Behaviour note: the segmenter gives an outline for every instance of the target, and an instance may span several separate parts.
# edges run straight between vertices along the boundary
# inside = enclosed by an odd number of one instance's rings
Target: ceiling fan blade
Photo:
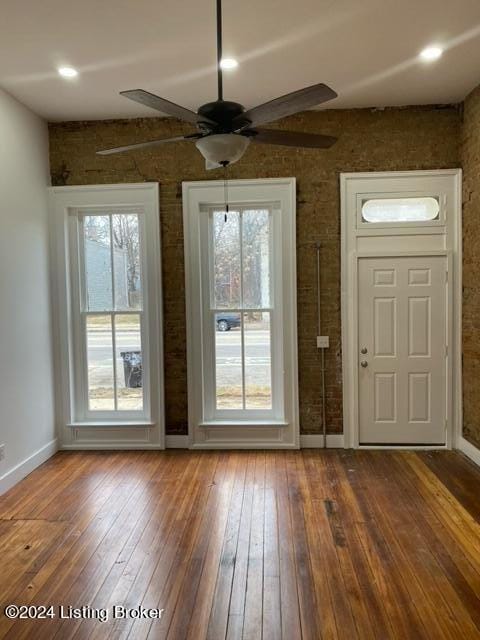
[[[255,132],[252,131],[252,142],[257,143],[310,148],[330,148],[337,140],[337,138],[330,136],[318,134],[314,134],[281,130],[259,129]],[[242,134],[247,136],[250,131],[246,130]]]
[[[206,122],[213,125],[216,123],[192,111],[163,98],[144,90],[138,89],[119,92],[121,95],[146,106],[166,114],[191,123],[195,124],[199,121]]]
[[[161,145],[166,143],[190,140],[194,140],[202,137],[202,134],[191,134],[186,136],[179,136],[171,138],[155,140],[140,143],[113,148],[104,150],[96,151],[97,155],[109,155],[123,152]]]
[[[248,120],[250,124],[247,126],[255,126],[274,121],[279,119],[313,107],[337,97],[337,93],[325,84],[320,83],[285,95],[248,110],[234,119],[233,124],[241,126]]]

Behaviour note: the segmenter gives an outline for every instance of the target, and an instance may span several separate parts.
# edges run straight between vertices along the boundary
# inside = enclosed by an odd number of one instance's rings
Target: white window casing
[[[57,370],[57,410],[60,441],[62,448],[164,448],[163,357],[161,303],[161,276],[158,185],[154,183],[137,184],[52,187],[49,191],[52,246],[52,276],[54,287],[55,329],[59,338],[56,356]],[[122,215],[127,215],[138,224],[139,248],[139,279],[140,300],[137,306],[126,304],[121,275],[127,264],[119,264],[113,239],[113,218],[119,221]],[[105,320],[107,329],[102,332],[111,336],[113,396],[111,402],[91,401],[89,390],[88,339],[95,340],[95,331],[87,332],[87,327],[96,322]],[[121,344],[115,345],[117,328],[120,338],[122,321],[130,324],[129,316],[140,327],[133,337],[123,337],[131,342],[138,338],[141,352],[141,383],[135,396],[137,400],[129,403],[119,395],[118,382],[124,374],[119,368]],[[93,252],[84,232],[85,220],[97,218],[107,221],[110,238],[106,238],[105,256],[98,256],[103,244]],[[87,248],[95,270],[86,266],[85,259]],[[89,280],[98,276],[99,282],[93,287]]]
[[[251,307],[248,300],[243,300],[243,266],[240,267],[240,301],[219,308],[214,294],[213,237],[213,214],[225,211],[225,193],[223,181],[190,182],[183,185],[187,320],[188,393],[189,401],[189,441],[192,448],[295,448],[299,446],[297,360],[295,224],[295,180],[290,178],[267,180],[235,180],[228,183],[229,216],[238,216],[240,256],[243,251],[242,221],[246,211],[268,213],[269,295]],[[242,394],[239,400],[240,405],[233,408],[218,406],[218,380],[216,370],[216,342],[220,338],[214,321],[224,312],[237,314],[241,321],[237,330],[229,332],[229,338],[237,344],[241,355]],[[267,334],[269,329],[271,401],[262,406],[260,400],[257,408],[247,401],[246,369],[249,365],[245,354],[249,317],[261,318]]]

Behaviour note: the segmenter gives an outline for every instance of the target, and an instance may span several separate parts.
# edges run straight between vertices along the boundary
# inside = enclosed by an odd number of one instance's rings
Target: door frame
[[[461,364],[462,342],[462,270],[461,169],[446,170],[354,173],[341,173],[340,178],[341,204],[341,304],[344,447],[349,448],[382,449],[390,448],[401,449],[450,449],[458,445],[462,432],[462,375]],[[357,363],[358,345],[358,262],[360,258],[373,257],[399,257],[446,256],[448,268],[447,294],[448,358],[447,384],[448,392],[446,441],[444,447],[424,445],[411,446],[401,445],[359,445],[358,371]],[[453,199],[452,208],[454,215],[448,220],[442,233],[446,240],[444,248],[434,248],[430,250],[389,250],[385,251],[359,250],[352,245],[351,237],[352,225],[356,225],[356,216],[348,215],[348,191],[355,187],[355,181],[372,181],[371,192],[375,191],[375,181],[379,179],[403,180],[416,177],[421,178],[433,177],[438,178],[448,177],[453,180]],[[421,228],[419,236],[428,233],[427,229]],[[432,234],[438,236],[440,229],[432,229]]]

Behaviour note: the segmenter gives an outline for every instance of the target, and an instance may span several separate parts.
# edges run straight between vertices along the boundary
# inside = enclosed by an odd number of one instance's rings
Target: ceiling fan
[[[106,155],[160,145],[165,143],[189,140],[193,141],[206,160],[206,168],[210,169],[227,166],[239,160],[246,150],[250,142],[298,147],[317,148],[329,148],[336,142],[336,138],[324,135],[280,130],[264,129],[259,126],[313,107],[337,97],[336,92],[326,85],[321,83],[282,96],[248,110],[238,103],[223,100],[223,79],[221,63],[222,55],[222,9],[221,0],[216,0],[217,20],[217,66],[218,100],[203,105],[195,112],[141,89],[122,91],[121,95],[166,114],[196,125],[198,132],[188,135],[150,141],[99,151],[99,155]]]

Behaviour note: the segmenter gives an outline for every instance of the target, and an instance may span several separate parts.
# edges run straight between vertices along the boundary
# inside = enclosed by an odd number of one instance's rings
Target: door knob
[[[368,367],[368,362],[366,361],[361,361],[360,365],[362,365],[360,366],[364,368]]]
[[[361,354],[367,354],[368,352],[367,348],[365,347],[364,346],[361,350]]]

